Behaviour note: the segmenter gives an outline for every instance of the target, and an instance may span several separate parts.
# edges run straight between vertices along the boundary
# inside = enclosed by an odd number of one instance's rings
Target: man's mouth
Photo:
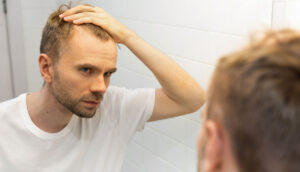
[[[95,106],[99,105],[100,101],[82,101],[85,103],[91,106]]]

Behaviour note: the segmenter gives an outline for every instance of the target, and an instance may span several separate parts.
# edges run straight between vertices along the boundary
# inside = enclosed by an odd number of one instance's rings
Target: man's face
[[[50,86],[53,95],[60,104],[73,113],[81,117],[87,117],[85,118],[93,117],[97,109],[110,82],[110,75],[116,71],[116,62],[117,54],[116,45],[112,40],[104,41],[96,37],[88,30],[79,26],[74,26],[73,34],[70,40],[66,44],[62,52],[60,59],[54,67],[54,79]]]

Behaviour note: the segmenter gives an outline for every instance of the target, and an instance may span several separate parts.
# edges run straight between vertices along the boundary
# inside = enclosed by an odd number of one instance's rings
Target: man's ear
[[[54,75],[54,71],[53,67],[54,68],[52,59],[46,54],[42,53],[41,55],[40,53],[39,60],[39,64],[40,72],[46,83],[51,83],[53,79]]]
[[[222,168],[223,161],[222,163],[223,157],[224,142],[223,131],[221,127],[214,121],[210,120],[207,120],[204,125],[205,125],[206,143],[205,156],[206,162],[205,167],[207,172],[213,172],[220,171]]]

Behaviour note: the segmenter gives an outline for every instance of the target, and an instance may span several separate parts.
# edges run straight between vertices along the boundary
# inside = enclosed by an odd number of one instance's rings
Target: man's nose
[[[90,92],[96,92],[105,93],[105,92],[107,88],[105,81],[103,76],[102,75],[96,78],[91,86],[90,90],[92,91]]]

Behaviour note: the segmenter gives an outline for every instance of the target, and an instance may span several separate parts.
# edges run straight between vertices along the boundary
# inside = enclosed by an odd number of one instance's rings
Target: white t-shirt
[[[100,107],[94,117],[89,119],[80,118],[75,115],[64,129],[57,133],[48,133],[38,128],[31,120],[27,110],[26,99],[26,94],[23,94],[16,98],[2,103],[0,103],[0,171],[7,172],[120,172],[126,147],[131,138],[135,132],[143,129],[145,123],[150,117],[153,111],[155,95],[154,89],[145,89],[127,90],[124,88],[110,87],[106,93]]]

